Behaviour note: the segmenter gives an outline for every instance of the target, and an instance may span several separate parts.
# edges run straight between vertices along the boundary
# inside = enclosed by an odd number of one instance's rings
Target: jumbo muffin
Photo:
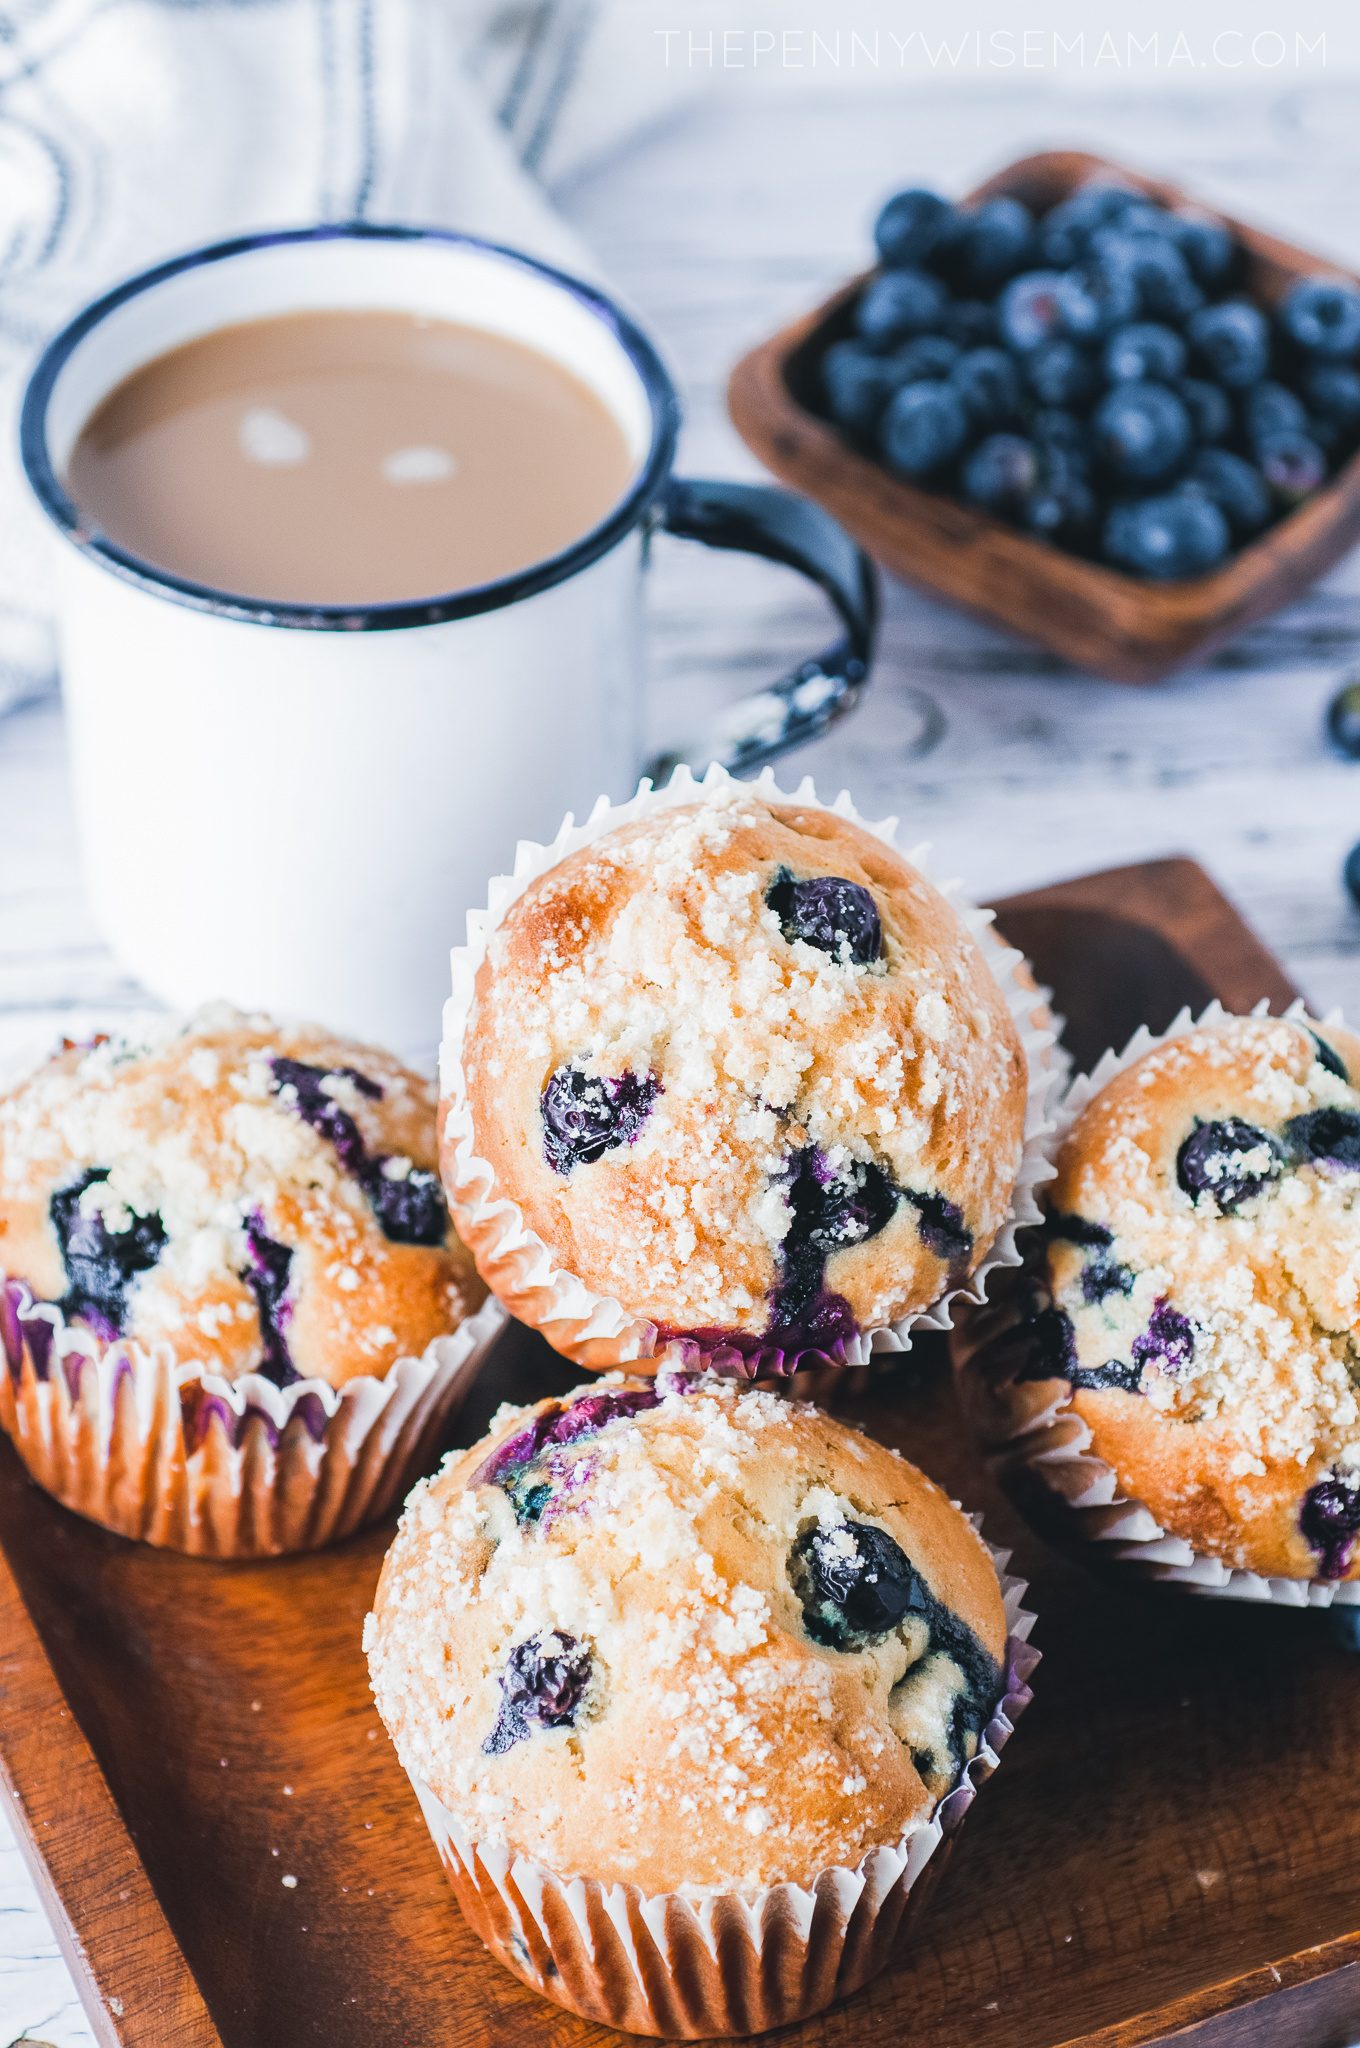
[[[490,1286],[579,1362],[594,1365],[656,1355],[677,1344],[687,1361],[755,1362],[784,1371],[807,1353],[839,1360],[861,1334],[908,1320],[976,1273],[1007,1216],[1023,1150],[1026,1061],[1006,997],[966,924],[924,874],[869,830],[813,803],[777,802],[748,785],[721,782],[692,804],[657,808],[596,838],[527,885],[489,932],[462,1035],[446,1049],[444,1174],[453,1210]],[[543,1280],[549,1265],[576,1286],[567,1308]],[[507,1244],[505,1220],[513,1212],[521,1229]]]
[[[1264,1578],[1343,1580],[1360,1574],[1360,1124],[1360,1039],[1337,1027],[1262,1017],[1220,1019],[1173,1035],[1119,1070],[1077,1114],[1062,1142],[1027,1314],[977,1355],[993,1418],[1009,1409],[1026,1426],[1026,1404],[1049,1402],[1055,1381],[1070,1389],[1067,1404],[1091,1433],[1087,1455],[1113,1470],[1119,1491],[1200,1555]]]
[[[62,1463],[49,1412],[36,1434],[22,1424],[20,1393],[67,1383],[78,1412],[82,1365],[160,1360],[170,1371],[183,1413],[186,1455],[199,1450],[214,1417],[238,1439],[245,1408],[215,1397],[248,1381],[276,1426],[294,1411],[260,1391],[308,1385],[339,1391],[359,1379],[383,1382],[397,1361],[419,1359],[478,1308],[486,1293],[449,1220],[436,1169],[433,1089],[391,1056],[305,1025],[285,1026],[221,1006],[126,1037],[68,1047],[0,1101],[0,1272],[5,1277],[9,1394],[0,1417],[45,1483]],[[155,1500],[127,1500],[121,1527],[156,1514]],[[317,1437],[336,1406],[329,1399],[306,1410]],[[53,1376],[54,1353],[68,1369]]]
[[[810,1407],[710,1376],[661,1382],[615,1378],[530,1410],[501,1410],[487,1439],[415,1488],[385,1566],[364,1635],[378,1708],[430,1815],[464,1838],[449,1871],[474,1924],[510,1966],[568,2004],[557,1947],[553,1967],[487,1932],[488,1900],[470,1879],[471,1856],[509,1858],[525,1898],[539,1882],[522,1858],[557,1880],[702,1899],[812,1881],[924,1826],[974,1758],[1006,1688],[1007,1623],[996,1572],[985,1545],[937,1487],[903,1460]]]

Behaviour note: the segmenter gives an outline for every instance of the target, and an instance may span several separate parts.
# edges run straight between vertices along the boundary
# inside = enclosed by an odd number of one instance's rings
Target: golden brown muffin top
[[[192,1018],[157,1021],[137,1034],[66,1049],[0,1100],[0,1269],[104,1340],[168,1341],[181,1365],[195,1360],[232,1380],[253,1369],[283,1384],[314,1376],[338,1386],[360,1373],[381,1377],[398,1356],[418,1354],[477,1307],[486,1294],[450,1224],[437,1176],[433,1087],[390,1055],[307,1025],[285,1025],[216,1005]]]
[[[1094,1427],[1094,1448],[1166,1527],[1226,1560],[1271,1574],[1314,1575],[1342,1568],[1360,1523],[1360,1088],[1360,1038],[1334,1027],[1256,1016],[1224,1019],[1169,1038],[1116,1075],[1081,1111],[1064,1138],[1048,1200],[1046,1272],[1060,1317],[1050,1363],[1071,1377],[1075,1405]],[[1349,1534],[1330,1525],[1354,1507]]]
[[[558,1873],[638,1884],[647,1892],[764,1887],[856,1859],[927,1818],[975,1750],[1002,1688],[1007,1623],[988,1550],[939,1489],[900,1457],[813,1408],[711,1378],[661,1385],[613,1376],[538,1408],[501,1410],[487,1438],[412,1491],[364,1630],[375,1696],[403,1763],[453,1811],[471,1837],[536,1857]]]
[[[1006,1001],[977,944],[938,888],[866,828],[810,804],[770,802],[747,786],[732,784],[604,835],[529,885],[490,934],[462,1050],[476,1152],[564,1270],[665,1332],[813,1342],[885,1324],[926,1306],[977,1268],[1006,1216],[1022,1150],[1026,1095],[1024,1056]]]

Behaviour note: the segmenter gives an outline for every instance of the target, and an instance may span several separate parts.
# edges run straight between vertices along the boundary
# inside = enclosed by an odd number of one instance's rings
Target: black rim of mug
[[[680,422],[680,401],[651,340],[604,294],[575,277],[512,248],[454,230],[390,224],[348,223],[246,235],[198,249],[139,273],[83,309],[53,339],[40,358],[26,388],[20,419],[20,454],[29,482],[44,510],[67,539],[125,581],[196,610],[237,621],[284,628],[330,631],[384,631],[441,623],[501,609],[564,582],[614,548],[661,501],[673,461]],[[60,372],[81,342],[116,308],[180,273],[271,246],[344,241],[368,242],[427,242],[475,250],[532,273],[565,291],[605,326],[630,360],[643,385],[652,415],[652,443],[632,485],[605,519],[564,550],[507,577],[419,601],[360,606],[265,603],[179,577],[118,546],[88,520],[67,493],[52,464],[47,445],[47,412]]]

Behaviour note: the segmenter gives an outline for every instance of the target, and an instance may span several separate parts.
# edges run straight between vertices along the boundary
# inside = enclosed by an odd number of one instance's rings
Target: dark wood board
[[[100,2001],[100,2042],[197,2048],[483,2048],[513,2039],[577,2048],[624,2040],[541,2001],[486,1957],[461,1920],[412,1796],[370,1703],[358,1637],[391,1525],[316,1556],[228,1567],[155,1552],[88,1526],[32,1488],[7,1442],[0,1444],[0,1777],[60,1912],[82,1990]],[[986,1518],[1031,1581],[1042,1663],[1035,1703],[968,1823],[930,1911],[894,1970],[831,2013],[777,2035],[782,2048],[910,2041],[918,2048],[1144,2048],[1174,2039],[1209,2048],[1340,2048],[1360,2033],[1359,1664],[1340,1649],[1324,1613],[1270,1610],[1106,1583],[1032,1537],[969,1457],[941,1353],[928,1340],[843,1412],[909,1453]],[[1216,993],[1237,1008],[1293,993],[1277,967],[1194,863],[1172,860],[1085,879],[1001,904],[1001,929],[1034,951],[1036,970],[1093,1045]],[[527,1332],[510,1330],[455,1428],[470,1441],[499,1401],[559,1392],[577,1377]],[[1140,936],[1112,943],[1110,918]],[[1134,947],[1137,971],[1110,971]]]
[[[766,466],[792,488],[821,502],[872,555],[896,575],[1099,674],[1130,683],[1155,682],[1291,601],[1344,555],[1360,536],[1360,456],[1353,456],[1298,509],[1203,577],[1154,583],[1044,543],[947,492],[914,486],[851,446],[821,412],[820,363],[827,346],[852,334],[854,306],[867,279],[860,276],[742,358],[731,374],[728,409],[741,436]],[[1094,176],[1114,177],[1171,208],[1194,202],[1173,185],[1085,152],[1058,150],[1027,158],[998,173],[964,200],[967,205],[1005,193],[1041,212]],[[1274,306],[1298,277],[1337,270],[1336,264],[1241,222],[1227,220],[1244,252],[1244,288],[1261,305]]]

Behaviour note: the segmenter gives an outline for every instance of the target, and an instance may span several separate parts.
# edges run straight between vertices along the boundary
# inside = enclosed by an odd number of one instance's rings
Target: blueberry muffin
[[[905,1461],[811,1407],[711,1376],[660,1382],[615,1377],[532,1409],[502,1409],[488,1437],[413,1491],[364,1628],[374,1694],[403,1764],[476,1841],[537,1860],[558,1874],[694,1896],[810,1880],[909,1834],[957,1784],[1004,1692],[1007,1627],[998,1578],[986,1546],[939,1489]]]
[[[557,1268],[581,1284],[581,1303],[618,1303],[627,1329],[611,1360],[648,1357],[679,1340],[690,1359],[840,1358],[858,1334],[907,1319],[970,1279],[1006,1218],[1023,1150],[1026,1062],[1004,993],[957,912],[916,868],[871,832],[828,810],[728,783],[606,833],[529,884],[490,933],[457,1058],[446,1062],[446,1093],[469,1118],[471,1153],[490,1168],[491,1182],[473,1181],[448,1140],[443,1163],[453,1209],[491,1287],[584,1364],[600,1363],[576,1320],[553,1327],[555,1309],[521,1251],[502,1257],[499,1220],[510,1203]]]
[[[143,1034],[68,1047],[0,1101],[0,1271],[102,1345],[126,1337],[148,1349],[167,1344],[181,1365],[195,1362],[230,1382],[253,1372],[281,1387],[317,1378],[338,1389],[360,1374],[381,1378],[398,1357],[419,1355],[478,1306],[486,1292],[450,1223],[437,1172],[433,1089],[391,1056],[306,1026],[284,1026],[220,1006]],[[39,1348],[52,1325],[30,1317],[24,1331]]]
[[[979,1357],[993,1405],[1020,1411],[1062,1381],[1091,1436],[1090,1452],[1114,1471],[1121,1494],[1144,1503],[1164,1530],[1225,1565],[1271,1578],[1340,1580],[1360,1576],[1360,1052],[1360,1039],[1336,1027],[1265,1017],[1223,1018],[1168,1038],[1116,1074],[1078,1113],[1061,1145],[1030,1297],[1020,1321]]]

